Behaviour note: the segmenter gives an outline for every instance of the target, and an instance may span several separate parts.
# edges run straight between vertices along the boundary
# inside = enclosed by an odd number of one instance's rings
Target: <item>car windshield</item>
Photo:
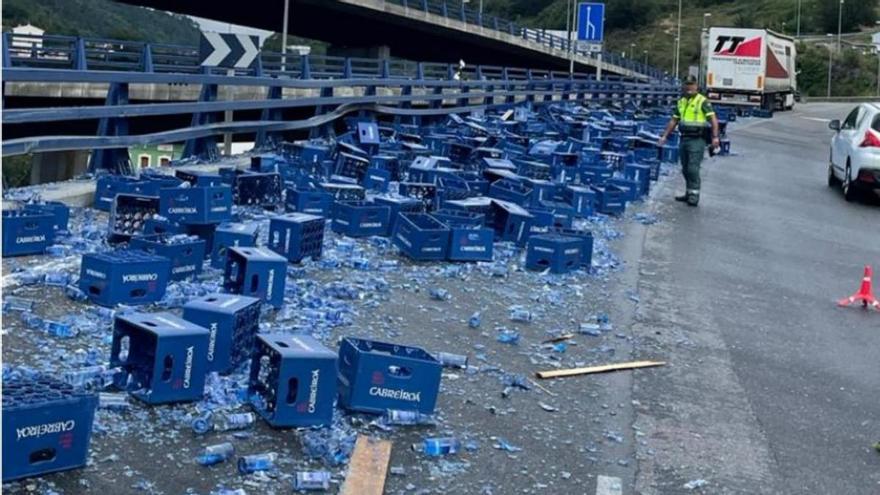
[[[871,128],[876,131],[880,133],[880,114],[877,114],[874,119]]]

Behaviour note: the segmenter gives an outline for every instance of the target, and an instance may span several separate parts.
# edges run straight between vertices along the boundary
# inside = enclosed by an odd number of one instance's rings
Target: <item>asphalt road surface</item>
[[[852,104],[810,104],[765,120],[754,119],[734,125],[731,133],[735,155],[704,162],[702,203],[697,210],[672,201],[673,188],[682,189],[681,181],[667,181],[657,199],[662,222],[646,231],[639,270],[639,304],[632,335],[645,339],[640,349],[644,356],[666,359],[672,364],[657,373],[635,373],[636,427],[645,437],[637,447],[639,461],[635,492],[647,494],[691,493],[844,494],[880,494],[880,454],[870,447],[880,440],[880,313],[836,307],[835,301],[856,291],[867,263],[880,268],[880,210],[875,201],[847,204],[838,190],[826,187],[829,132],[826,120],[844,116]]]

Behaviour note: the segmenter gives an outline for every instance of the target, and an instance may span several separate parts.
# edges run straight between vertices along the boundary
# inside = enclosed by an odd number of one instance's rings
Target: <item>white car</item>
[[[828,186],[841,185],[846,201],[853,201],[860,190],[871,190],[880,195],[880,103],[863,103],[853,109],[842,123],[836,119],[829,122],[829,128],[836,131],[831,141],[830,160],[828,171]]]

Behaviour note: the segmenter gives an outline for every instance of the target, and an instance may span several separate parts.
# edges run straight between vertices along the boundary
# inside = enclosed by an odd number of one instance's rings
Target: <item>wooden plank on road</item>
[[[359,435],[350,461],[348,473],[340,491],[340,495],[382,495],[384,490],[391,450],[392,442],[386,440],[372,439],[364,435]]]
[[[555,378],[614,371],[641,368],[659,366],[663,366],[667,362],[657,361],[636,361],[630,362],[588,367],[567,369],[548,371],[541,371],[536,373],[537,377],[543,379]]]

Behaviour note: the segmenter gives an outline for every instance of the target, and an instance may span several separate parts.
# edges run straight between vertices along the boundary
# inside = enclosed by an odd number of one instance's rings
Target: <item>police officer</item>
[[[706,149],[706,132],[711,121],[711,146],[717,149],[720,145],[718,120],[712,107],[706,97],[699,93],[696,78],[688,75],[683,84],[683,96],[679,99],[669,122],[657,144],[662,147],[666,142],[669,135],[678,124],[681,137],[679,151],[682,170],[686,183],[686,191],[684,195],[676,196],[676,201],[686,202],[691,206],[697,206],[699,202],[700,190],[700,166]]]

